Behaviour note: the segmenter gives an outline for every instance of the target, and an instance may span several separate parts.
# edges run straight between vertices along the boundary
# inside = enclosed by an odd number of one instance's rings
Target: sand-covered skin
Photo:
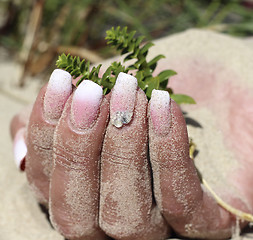
[[[98,222],[99,200],[99,171],[100,165],[99,163],[104,133],[109,113],[109,104],[105,97],[99,110],[98,118],[90,128],[81,129],[71,122],[71,110],[72,96],[67,103],[63,114],[57,126],[54,137],[54,164],[51,178],[50,189],[50,202],[49,206],[50,212],[50,217],[54,227],[67,238],[72,239],[102,240],[106,238],[105,234],[99,229]]]
[[[26,173],[29,184],[39,202],[45,205],[48,205],[49,197],[49,185],[51,172],[53,164],[53,138],[55,127],[62,113],[65,104],[72,92],[72,86],[71,75],[67,72],[60,69],[55,69],[51,75],[48,83],[41,89],[33,106],[32,111],[27,126],[27,132],[25,141],[27,145],[27,151],[25,163],[26,167]]]
[[[253,68],[252,60],[247,59],[248,52],[243,51],[243,46],[236,47],[236,41],[232,43],[228,50],[225,46],[226,43],[223,35],[217,38],[218,45],[223,49],[222,54],[214,50],[217,45],[213,42],[209,43],[208,55],[203,56],[202,52],[208,43],[204,33],[199,34],[199,41],[195,43],[189,40],[192,45],[188,45],[188,50],[183,57],[179,52],[177,58],[169,59],[169,66],[178,72],[178,75],[171,79],[170,83],[175,92],[185,93],[195,98],[197,102],[197,106],[183,106],[183,111],[187,111],[187,117],[197,121],[199,128],[189,123],[188,128],[190,137],[196,139],[197,148],[206,150],[200,151],[195,160],[197,166],[203,175],[213,188],[217,189],[221,197],[232,194],[237,196],[242,199],[247,199],[247,205],[251,212],[252,210],[253,193],[250,187],[241,188],[242,185],[247,186],[252,180],[252,175],[248,170],[252,161],[253,137],[252,131],[253,117],[253,92],[252,75],[250,72]],[[178,51],[174,43],[174,48],[170,50],[173,56],[173,51]],[[191,36],[193,39],[197,31],[193,31]],[[187,87],[180,84],[183,80]],[[206,33],[211,38],[213,33]],[[205,84],[205,89],[200,83]],[[164,67],[162,63],[160,68]],[[194,47],[198,44],[198,48]]]
[[[252,189],[249,185],[252,180],[252,175],[249,170],[252,160],[253,138],[252,140],[253,110],[253,83],[252,79],[253,71],[252,49],[243,41],[210,31],[188,30],[187,32],[176,34],[168,38],[159,39],[155,42],[159,45],[150,49],[150,59],[158,53],[156,52],[161,52],[167,57],[159,62],[156,72],[158,72],[169,68],[175,70],[178,74],[170,79],[169,86],[177,93],[187,94],[193,97],[197,102],[196,106],[183,105],[182,110],[187,112],[189,136],[193,138],[197,145],[198,154],[195,158],[195,163],[201,172],[211,185],[222,196],[235,195],[242,199],[249,209],[252,211]],[[231,198],[226,200],[230,202]],[[240,186],[248,186],[244,188]]]
[[[38,201],[44,204],[48,205],[49,193],[49,180],[53,162],[52,159],[53,137],[55,127],[55,123],[49,123],[44,120],[43,106],[44,94],[46,89],[46,85],[42,90],[36,101],[38,102],[34,106],[32,112],[34,113],[29,120],[28,129],[26,137],[26,141],[28,148],[26,159],[26,173],[29,184]]]
[[[21,128],[26,127],[30,116],[31,110],[32,112],[32,105],[28,105],[23,109],[21,113],[15,115],[12,120],[10,124],[11,134],[12,139],[14,138],[17,131]]]
[[[165,222],[158,209],[154,205],[152,197],[151,176],[149,163],[147,158],[148,144],[147,113],[147,100],[143,91],[139,89],[133,99],[136,105],[134,110],[132,122],[120,128],[115,127],[114,121],[110,121],[105,136],[101,160],[101,175],[100,208],[100,226],[108,235],[117,239],[124,239],[128,240],[133,239],[163,239],[167,236],[169,231]],[[113,91],[111,101],[113,99]],[[129,90],[125,89],[126,93]]]
[[[207,72],[212,76],[217,77],[216,73],[212,73],[212,71],[207,69],[203,70],[208,64],[201,65],[204,58],[210,62],[212,67],[215,62],[223,63],[219,71],[218,80],[222,82],[230,69],[233,69],[232,77],[226,78],[230,83],[232,80],[236,87],[241,86],[249,92],[246,96],[252,94],[249,91],[252,87],[252,50],[247,46],[243,44],[243,41],[206,31],[191,30],[187,32],[172,36],[169,38],[158,40],[156,47],[152,48],[150,58],[159,52],[165,54],[167,58],[163,60],[163,64],[159,65],[161,68],[171,68],[176,70],[179,74],[186,69],[187,77],[192,76],[187,72],[187,68],[189,61],[195,68],[195,72],[199,72],[201,77]],[[2,200],[1,209],[2,217],[0,221],[1,231],[1,236],[4,239],[34,239],[34,236],[39,236],[43,239],[62,239],[54,230],[49,229],[46,221],[38,210],[35,200],[33,200],[27,188],[22,186],[27,184],[25,178],[16,171],[12,162],[10,154],[11,150],[11,144],[1,151],[4,157],[3,161],[4,165],[1,169],[2,185]],[[189,126],[190,135],[194,138],[198,148],[199,153],[196,157],[196,162],[210,182],[214,188],[218,182],[213,179],[212,172],[209,172],[209,165],[213,171],[214,168],[209,164],[213,159],[218,158],[218,164],[214,164],[221,175],[230,171],[229,163],[232,162],[232,169],[237,167],[236,160],[248,154],[252,149],[249,141],[245,142],[237,141],[237,148],[233,149],[229,145],[229,141],[224,145],[224,125],[220,128],[221,124],[215,115],[221,112],[210,111],[208,101],[203,102],[203,109],[197,109],[187,108],[188,116],[194,119],[198,118],[203,128],[198,128],[193,126]],[[182,84],[182,93],[192,94],[187,91],[187,86],[184,82],[187,78],[175,79],[178,85]],[[12,101],[8,101],[15,114],[18,108]],[[2,141],[2,146],[6,146],[6,139],[8,139],[8,133],[6,132]],[[173,85],[176,93],[180,91],[179,86]],[[240,176],[247,175],[238,173],[239,183],[242,180]],[[227,167],[222,165],[223,159],[227,161]],[[250,239],[250,235],[248,234],[241,239]],[[188,57],[188,62],[183,65],[183,60]],[[194,55],[197,55],[199,62],[196,63]],[[240,119],[241,114],[233,115]],[[249,122],[241,118],[242,123]],[[224,166],[229,171],[222,171]],[[246,177],[246,185],[250,178]],[[242,196],[241,188],[237,188]],[[225,65],[228,71],[223,71]],[[234,75],[239,76],[235,81]],[[245,116],[250,116],[250,108],[247,115]],[[7,127],[9,122],[4,122]],[[237,155],[233,152],[237,149]],[[11,182],[7,180],[11,176]],[[202,77],[198,80],[204,81]],[[198,85],[194,84],[196,90]],[[236,109],[240,109],[240,104]],[[248,140],[250,135],[246,135]],[[27,208],[27,212],[22,210]],[[3,109],[6,107],[3,103]],[[17,202],[17,193],[19,197]]]
[[[157,98],[153,100],[151,96],[150,105],[150,117],[149,134],[150,158],[153,172],[155,197],[159,207],[167,221],[172,227],[177,232],[181,235],[193,238],[214,239],[224,239],[231,236],[235,220],[230,214],[220,207],[210,194],[202,189],[198,175],[196,171],[192,160],[189,156],[189,150],[185,121],[180,109],[173,100],[167,110],[167,112],[170,108],[170,121],[163,121],[163,127],[167,126],[168,130],[165,134],[155,127],[156,119],[163,115],[164,109],[161,108]],[[223,197],[230,202],[233,206],[241,210],[249,211],[242,202],[237,200],[237,196],[230,194]]]

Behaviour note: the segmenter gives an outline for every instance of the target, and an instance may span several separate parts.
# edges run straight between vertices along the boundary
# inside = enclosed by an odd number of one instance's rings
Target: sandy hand
[[[167,92],[154,90],[149,105],[143,91],[137,87],[137,80],[132,76],[121,73],[111,94],[103,97],[101,87],[90,81],[83,81],[72,94],[71,76],[62,70],[55,70],[52,75],[48,84],[40,92],[34,105],[26,132],[26,139],[27,151],[25,164],[28,181],[39,202],[43,203],[49,207],[50,218],[55,228],[64,236],[70,239],[105,239],[109,236],[115,239],[141,239],[149,240],[166,239],[169,235],[169,226],[182,235],[195,238],[213,238],[222,239],[231,235],[231,229],[235,223],[235,218],[220,207],[207,192],[203,191],[193,162],[189,157],[189,147],[185,121],[180,109],[170,97]],[[234,201],[236,206],[240,203],[235,196],[230,196]]]

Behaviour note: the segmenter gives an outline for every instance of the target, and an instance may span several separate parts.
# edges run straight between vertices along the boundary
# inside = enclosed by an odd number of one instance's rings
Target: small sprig
[[[176,74],[176,72],[172,70],[167,70],[163,71],[156,76],[155,77],[152,75],[157,65],[157,63],[160,59],[165,58],[164,55],[159,55],[148,62],[146,58],[150,47],[154,46],[153,42],[148,42],[142,46],[141,45],[144,39],[144,36],[140,36],[136,38],[134,38],[136,31],[133,31],[129,33],[127,31],[127,26],[122,29],[118,26],[115,30],[114,27],[106,32],[107,36],[106,37],[107,43],[115,47],[121,52],[121,55],[127,54],[124,59],[124,63],[135,58],[137,60],[127,68],[136,72],[135,78],[137,78],[139,87],[144,91],[150,100],[152,90],[155,89],[166,90],[167,85],[169,77],[170,77]]]
[[[78,86],[84,79],[88,79],[91,80],[100,85],[103,86],[103,90],[104,94],[107,94],[113,87],[115,83],[117,77],[120,72],[124,72],[127,73],[128,69],[120,64],[121,63],[114,62],[109,66],[102,76],[102,78],[99,77],[99,72],[102,65],[103,64],[99,64],[99,65],[95,67],[94,65],[90,71],[90,62],[84,59],[81,61],[79,57],[73,57],[69,54],[67,55],[63,54],[58,57],[58,59],[56,62],[57,67],[69,72],[74,78],[81,76],[81,78],[77,81],[76,86]]]
[[[170,96],[179,104],[186,103],[196,103],[191,97],[181,94],[174,94],[171,88],[167,88],[168,82],[170,77],[175,75],[177,73],[172,70],[165,70],[161,72],[156,76],[153,76],[153,72],[155,71],[158,61],[164,57],[164,55],[159,55],[148,61],[146,59],[149,49],[154,45],[152,42],[148,42],[142,45],[145,36],[134,37],[137,31],[127,32],[127,27],[122,28],[118,27],[116,29],[112,28],[106,32],[107,36],[106,37],[107,43],[119,50],[122,55],[126,54],[124,62],[135,59],[134,63],[128,66],[123,66],[121,62],[113,62],[106,70],[101,79],[99,75],[101,64],[96,67],[93,67],[90,71],[90,62],[83,60],[81,61],[79,57],[73,57],[69,55],[62,54],[58,59],[56,63],[57,67],[64,69],[70,73],[75,78],[81,76],[77,84],[77,86],[85,79],[89,79],[102,86],[104,90],[104,94],[108,93],[113,87],[119,73],[122,72],[128,73],[131,69],[131,74],[137,78],[139,87],[146,93],[148,99],[150,99],[151,95],[153,89],[165,90],[170,92]]]

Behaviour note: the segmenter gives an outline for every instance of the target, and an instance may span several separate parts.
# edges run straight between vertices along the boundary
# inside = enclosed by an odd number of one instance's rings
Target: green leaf
[[[131,70],[136,70],[135,66],[133,64],[129,66],[126,68],[130,71]],[[139,71],[138,70],[138,72],[139,72]]]
[[[146,94],[149,100],[151,98],[151,94],[153,89],[159,89],[159,78],[157,77],[152,77],[147,81],[148,85],[146,92]]]
[[[62,62],[67,62],[67,56],[63,53],[60,57],[59,55],[59,60]]]
[[[97,76],[99,73],[100,69],[102,65],[103,64],[99,64],[97,67],[95,72]]]
[[[124,62],[125,62],[134,58],[135,58],[135,53],[131,53],[129,54],[124,58]]]
[[[170,97],[178,104],[196,104],[195,100],[191,97],[187,95],[181,94],[170,94]]]
[[[106,71],[104,73],[102,77],[102,82],[103,84],[103,80],[104,82],[109,76],[111,72],[112,67],[110,67],[112,66],[108,67]]]
[[[63,54],[65,53],[61,54],[58,58],[56,62],[56,66],[59,68],[65,68],[66,66],[67,58],[65,54]]]
[[[76,87],[78,87],[78,85],[86,78],[84,76],[78,80],[76,84]]]
[[[148,67],[150,67],[151,70],[152,68],[153,72],[156,67],[157,63],[160,59],[165,58],[165,56],[163,55],[159,55],[154,58],[149,62],[148,61],[148,65],[147,63]]]
[[[118,52],[118,50],[124,50],[124,45],[123,47],[124,44],[122,42],[121,45],[120,43],[116,49]],[[123,51],[121,53],[121,55],[123,55]]]
[[[77,66],[77,57],[75,56],[73,60],[73,63],[72,63],[74,70]]]
[[[166,91],[168,91],[170,95],[174,93],[172,89],[170,88],[166,88]]]
[[[67,60],[67,64],[68,66],[72,64],[73,57],[69,54],[66,56]]]
[[[134,76],[136,77],[138,82],[138,86],[143,90],[147,89],[146,88],[146,85],[144,81],[143,80],[144,76],[143,71],[138,71],[136,75]]]
[[[80,64],[80,71],[82,74],[85,70],[85,63],[86,65],[85,60],[82,60]]]
[[[85,67],[85,71],[88,72],[89,72],[90,66],[90,61],[87,61]]]
[[[73,68],[72,65],[68,65],[65,69],[65,71],[66,71],[70,73],[71,72]]]
[[[80,59],[81,58],[77,57],[77,64],[79,67],[80,63]]]
[[[145,54],[149,49],[151,47],[155,45],[151,42],[149,42],[147,43],[141,48],[140,52],[141,54]]]
[[[145,58],[143,58],[139,60],[134,63],[135,68],[138,69],[142,69],[140,67],[143,63],[144,61],[145,63]]]
[[[127,26],[125,26],[122,31],[122,35],[125,36],[127,33]]]
[[[103,93],[104,95],[108,93],[108,89],[107,88],[103,88]]]
[[[168,80],[170,79],[167,79],[161,82],[160,83],[159,90],[166,90],[168,84]]]
[[[79,69],[75,69],[70,72],[71,76],[75,77],[75,78],[79,76],[80,76],[80,72]]]
[[[127,48],[128,52],[130,52],[134,51],[135,45],[135,43],[134,42],[130,42],[128,45],[128,50]]]
[[[175,71],[171,70],[165,70],[161,72],[158,74],[158,76],[160,80],[160,82],[166,81],[166,80],[172,76],[176,75],[177,73]]]
[[[128,41],[131,42],[133,38],[136,33],[136,31],[131,31],[128,36]]]
[[[144,39],[146,37],[142,36],[139,36],[136,41],[135,45],[137,46],[135,47],[139,46]]]
[[[89,72],[85,72],[84,74],[83,72],[83,76],[85,80],[92,80],[94,79],[89,79]]]

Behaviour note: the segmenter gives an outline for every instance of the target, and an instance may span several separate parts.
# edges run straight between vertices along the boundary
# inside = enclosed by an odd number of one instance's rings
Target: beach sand
[[[65,239],[52,229],[45,215],[41,211],[28,187],[25,174],[19,171],[15,165],[13,158],[12,145],[9,130],[9,125],[12,117],[25,106],[34,101],[41,86],[41,80],[32,78],[28,79],[25,87],[21,89],[17,87],[18,75],[20,70],[20,66],[12,60],[4,49],[0,50],[0,68],[1,72],[0,83],[0,107],[1,111],[0,120],[2,130],[0,140],[0,161],[1,165],[0,170],[0,240],[31,240],[37,239],[58,240]],[[238,86],[244,86],[248,89],[252,89],[253,95],[253,47],[252,40],[247,40],[232,38],[224,35],[202,30],[188,30],[188,31],[157,40],[155,47],[151,48],[149,58],[158,54],[164,54],[167,58],[162,60],[159,66],[159,70],[170,68],[178,71],[178,76],[171,80],[171,85],[176,92],[184,93],[176,82],[184,79],[184,73],[188,72],[188,67],[195,66],[199,76],[206,73],[204,69],[205,65],[200,63],[191,65],[193,55],[197,57],[204,55],[208,62],[221,62],[233,69],[235,74],[242,77],[237,79]],[[237,168],[237,163],[235,155],[223,142],[222,134],[217,121],[208,107],[208,102],[199,108],[191,106],[183,106],[183,111],[187,111],[187,117],[190,123],[188,126],[189,134],[197,145],[198,153],[195,160],[197,166],[212,186],[224,188],[224,180],[232,167]],[[253,239],[253,229],[248,228],[247,232],[240,236],[235,234],[233,239]],[[219,82],[226,81],[230,81],[228,70],[221,69],[218,78]],[[189,66],[183,66],[180,62],[183,59],[189,59]],[[104,65],[106,65],[112,60],[107,60]],[[212,175],[219,176],[213,179]],[[219,163],[219,169],[217,169],[217,163]]]

